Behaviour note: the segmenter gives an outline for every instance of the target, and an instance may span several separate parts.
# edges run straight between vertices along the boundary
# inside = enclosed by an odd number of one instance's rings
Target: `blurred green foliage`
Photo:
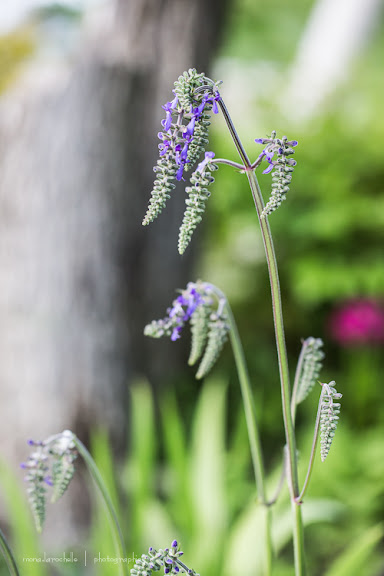
[[[180,542],[189,564],[201,573],[228,576],[236,572],[249,576],[261,576],[263,553],[263,509],[257,504],[242,407],[234,416],[232,426],[228,425],[228,415],[232,410],[227,380],[215,378],[205,381],[192,416],[192,430],[185,421],[183,409],[173,390],[166,391],[162,397],[157,415],[151,390],[145,382],[138,382],[131,390],[131,407],[130,446],[122,468],[112,458],[107,434],[99,430],[92,436],[92,452],[116,505],[126,539],[129,558],[143,554],[149,546],[165,547],[175,538]],[[375,431],[365,436],[341,425],[326,464],[322,464],[318,453],[311,486],[303,507],[310,576],[378,576],[380,568],[379,542],[383,535],[382,519],[384,502],[382,439]],[[18,555],[40,556],[31,518],[19,482],[9,483],[10,474],[2,467],[0,471],[0,481],[6,498],[14,502],[10,514],[10,538]],[[288,492],[285,488],[273,512],[273,540],[277,556],[275,576],[292,575],[291,520]],[[95,557],[116,557],[109,527],[100,502],[95,501],[90,540],[69,551],[83,559],[86,549],[89,566]],[[304,478],[311,441],[311,430],[299,442],[301,455],[300,476]],[[87,573],[83,563],[58,566],[59,573],[75,576]],[[281,470],[281,462],[277,461],[272,466],[268,487],[271,495],[277,485]],[[117,573],[114,563],[94,564],[94,574],[107,575]],[[22,565],[23,573],[33,575],[37,565]],[[54,516],[56,510],[52,505],[47,513]],[[28,528],[20,531],[20,523]],[[58,542],[58,549],[62,555],[62,546]]]

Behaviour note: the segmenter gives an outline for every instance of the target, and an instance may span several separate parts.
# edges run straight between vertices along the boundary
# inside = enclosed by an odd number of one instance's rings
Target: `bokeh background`
[[[184,69],[194,67],[223,82],[221,92],[251,159],[261,153],[254,140],[276,131],[299,141],[291,189],[282,207],[269,218],[278,258],[290,367],[293,374],[302,339],[311,336],[324,339],[326,358],[321,380],[335,380],[343,394],[341,423],[326,464],[316,463],[304,509],[309,574],[383,576],[384,450],[383,374],[384,310],[384,226],[383,97],[384,13],[382,0],[225,1],[129,0],[48,3],[16,0],[0,5],[0,448],[1,522],[27,575],[117,574],[114,563],[84,565],[84,556],[114,556],[109,529],[83,467],[60,504],[48,508],[47,531],[39,538],[34,534],[18,463],[27,457],[27,438],[40,439],[68,427],[89,446],[106,479],[119,512],[130,554],[140,554],[149,546],[164,547],[177,537],[193,567],[202,574],[262,574],[262,513],[256,505],[248,447],[236,373],[229,344],[210,378],[198,384],[187,365],[188,331],[178,343],[144,340],[143,325],[162,316],[179,288],[198,278],[217,284],[230,299],[242,338],[252,378],[272,491],[280,475],[283,433],[268,279],[256,216],[245,177],[223,165],[217,173],[206,216],[184,258],[177,255],[177,235],[186,195],[179,187],[164,214],[146,230],[140,225],[150,193],[163,103],[169,100],[173,82]],[[293,575],[288,495],[284,493],[274,512],[274,540],[278,556],[276,576]],[[298,413],[298,439],[302,478],[310,449],[317,399],[315,391]],[[213,118],[211,145],[217,157],[238,158],[221,117]],[[79,556],[78,564],[55,565],[25,563],[22,559],[65,552]],[[265,199],[270,192],[270,175],[259,176]]]

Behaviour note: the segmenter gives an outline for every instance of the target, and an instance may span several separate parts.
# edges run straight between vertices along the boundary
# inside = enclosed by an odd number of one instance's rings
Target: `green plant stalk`
[[[0,529],[0,548],[6,562],[9,572],[13,576],[19,576],[19,572],[16,561],[13,554],[11,549],[2,531]]]
[[[242,145],[235,129],[224,102],[220,99],[219,104],[236,147],[243,162],[253,197],[260,225],[267,262],[271,289],[273,314],[281,385],[282,406],[285,434],[288,453],[287,464],[287,473],[292,505],[294,521],[294,542],[295,572],[296,576],[305,576],[303,531],[301,509],[296,500],[299,494],[298,472],[295,435],[291,411],[291,398],[288,363],[285,341],[282,309],[278,271],[272,236],[267,218],[261,219],[260,215],[264,208],[264,203],[259,185],[254,170]]]
[[[308,467],[304,483],[300,494],[296,500],[299,504],[301,504],[309,484],[313,468],[314,461],[319,434],[320,423],[321,411],[321,407],[323,395],[323,389],[322,389],[319,401],[315,425],[311,451]]]
[[[115,510],[111,499],[103,479],[90,453],[81,441],[74,435],[73,440],[79,453],[83,458],[87,466],[89,472],[98,489],[105,506],[108,516],[114,539],[116,549],[116,553],[119,558],[125,558],[127,557],[124,540]],[[124,562],[119,562],[119,575],[124,576],[126,574]]]
[[[272,236],[267,218],[260,219],[260,215],[264,207],[264,204],[256,176],[253,170],[246,170],[260,224],[267,261],[271,288],[273,314],[281,385],[282,408],[288,456],[287,461],[289,486],[290,490],[294,521],[294,548],[296,576],[305,576],[304,543],[301,508],[296,500],[299,494],[298,469],[294,426],[291,411],[291,398],[289,376],[288,361],[286,349],[280,289],[278,271]]]

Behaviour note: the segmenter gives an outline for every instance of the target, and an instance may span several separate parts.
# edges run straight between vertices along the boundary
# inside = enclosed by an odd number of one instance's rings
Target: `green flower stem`
[[[266,499],[265,478],[265,471],[263,459],[262,450],[252,390],[248,370],[240,337],[232,311],[224,293],[215,286],[211,284],[207,284],[220,301],[224,306],[229,325],[230,339],[237,369],[243,401],[252,461],[253,465],[256,486],[259,500],[265,509],[265,548],[266,552],[265,567],[265,575],[270,576],[272,573],[272,560],[273,554],[271,532],[271,513],[269,504]]]
[[[237,149],[244,166],[250,168],[251,166],[250,161],[242,144],[234,126],[225,104],[221,98],[218,103],[222,112],[227,125],[230,132],[235,145]]]
[[[237,169],[241,171],[244,171],[244,165],[239,163],[234,162],[226,159],[220,158],[215,158],[211,161],[215,164],[225,164]]]
[[[0,548],[6,562],[9,572],[13,576],[19,576],[19,572],[16,561],[14,557],[11,549],[2,531],[0,529]]]
[[[244,165],[252,193],[260,225],[266,256],[271,288],[273,314],[277,348],[281,387],[282,405],[286,442],[288,452],[287,465],[287,473],[294,518],[294,540],[295,572],[296,576],[305,576],[303,532],[301,509],[296,500],[299,495],[299,490],[296,447],[295,435],[291,410],[291,398],[287,355],[285,341],[281,299],[278,271],[272,236],[267,218],[261,219],[261,214],[264,208],[264,203],[259,185],[253,168],[234,127],[224,102],[220,99],[219,103],[232,138]]]
[[[310,458],[306,475],[305,479],[300,495],[296,499],[297,503],[301,504],[309,484],[313,468],[314,461],[319,434],[320,424],[321,411],[321,407],[323,395],[323,388],[322,390],[319,401],[316,419],[313,438]]]
[[[271,289],[273,314],[281,385],[282,406],[285,432],[288,455],[287,462],[287,472],[294,517],[294,547],[296,576],[305,576],[303,532],[301,509],[296,500],[299,495],[299,486],[295,434],[291,410],[291,399],[288,364],[285,340],[279,277],[272,236],[267,218],[260,219],[264,204],[257,178],[253,170],[247,170],[247,175],[256,207],[262,234],[268,267]]]
[[[124,540],[122,533],[114,507],[108,491],[103,479],[90,453],[81,441],[74,435],[73,440],[79,453],[83,458],[87,466],[88,470],[98,489],[105,506],[109,519],[115,543],[117,557],[124,558],[127,557]],[[124,562],[118,563],[119,569],[119,575],[124,576],[126,574]]]

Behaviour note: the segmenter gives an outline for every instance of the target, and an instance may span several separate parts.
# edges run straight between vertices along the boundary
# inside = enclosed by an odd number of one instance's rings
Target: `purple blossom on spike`
[[[271,162],[269,166],[263,171],[263,174],[267,174],[271,172],[274,168],[274,164]]]
[[[215,157],[215,153],[213,152],[207,152],[206,151],[204,160],[197,165],[196,171],[198,171],[202,174],[205,168],[205,167],[210,161],[212,159]]]

